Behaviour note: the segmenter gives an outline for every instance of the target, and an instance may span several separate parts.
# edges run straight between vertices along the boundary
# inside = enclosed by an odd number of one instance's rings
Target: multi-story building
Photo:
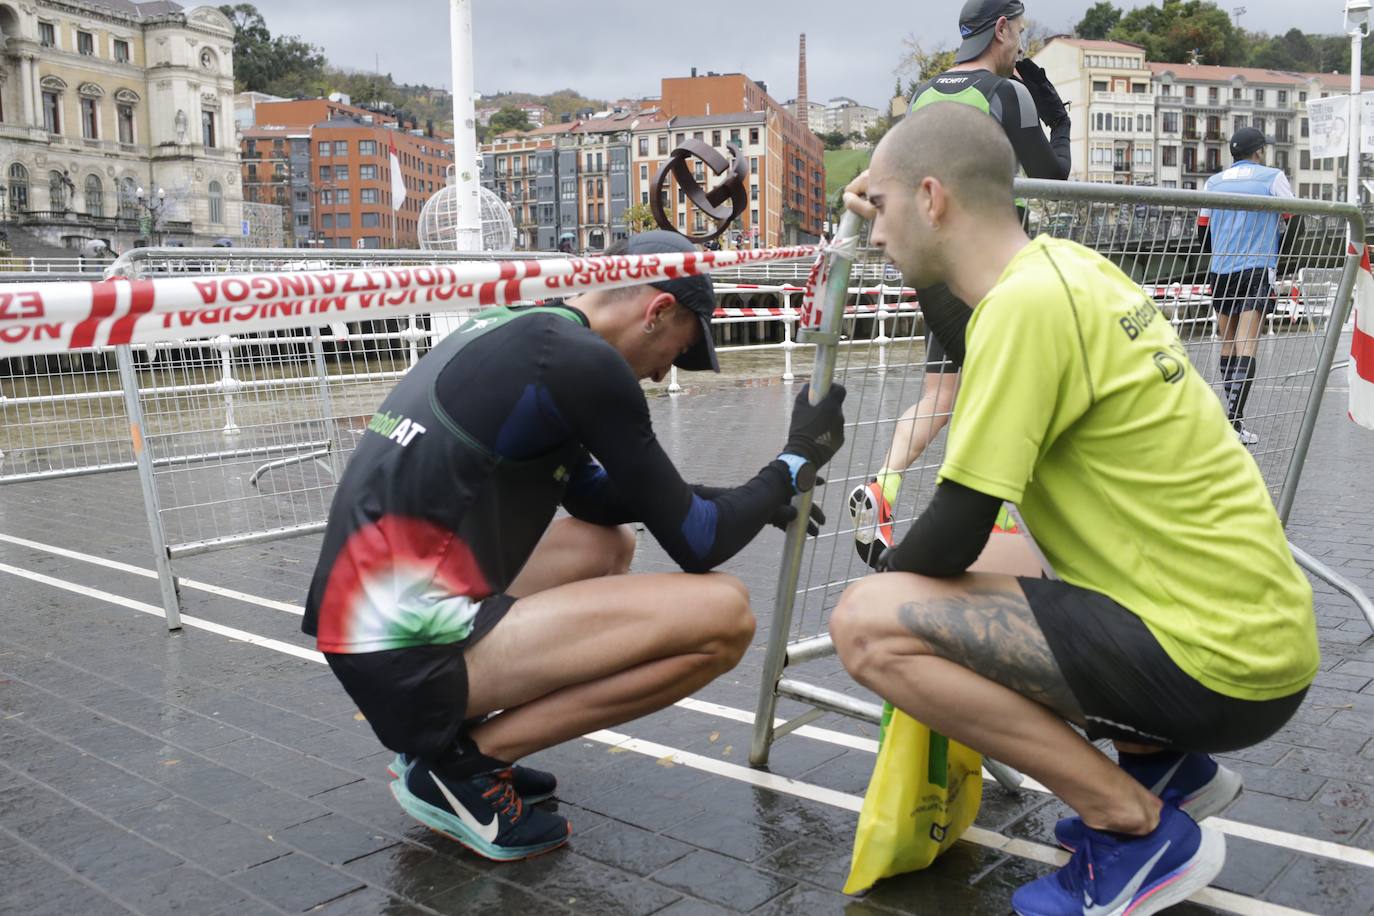
[[[699,77],[694,69],[690,77],[666,78],[661,81],[661,110],[668,117],[703,117],[745,112],[769,114],[769,128],[780,133],[782,141],[782,164],[779,238],[783,244],[819,238],[825,215],[823,144],[810,128],[802,126],[798,120],[768,94],[766,85],[741,74],[708,74]],[[768,236],[772,226],[762,228],[761,235]]]
[[[1203,187],[1207,178],[1230,164],[1229,137],[1242,126],[1256,127],[1275,141],[1268,162],[1286,172],[1298,196],[1342,200],[1344,159],[1312,160],[1306,111],[1308,101],[1341,92],[1342,77],[1261,69],[1149,62],[1143,47],[1125,42],[1085,40],[1056,36],[1036,55],[1073,115],[1071,179],[1088,181],[1145,184],[1194,189]]]
[[[826,105],[809,99],[806,104],[807,118],[807,124],[813,132],[826,132]],[[791,99],[783,103],[783,108],[792,116],[799,119],[797,99]]]
[[[535,249],[552,250],[556,245],[554,228],[555,216],[552,203],[555,188],[550,180],[547,192],[549,236],[547,248],[541,245],[540,180],[545,163],[552,176],[554,139],[551,135],[534,136],[526,134],[511,133],[496,137],[482,146],[482,167],[481,184],[498,195],[508,207],[515,230],[514,247],[518,249]]]
[[[337,98],[258,102],[253,109],[257,124],[244,132],[243,151],[244,183],[258,194],[270,194],[263,202],[278,203],[283,180],[291,213],[291,231],[297,247],[416,248],[419,215],[425,201],[444,186],[453,158],[452,141],[410,119],[408,126],[392,113],[368,110]],[[407,191],[400,209],[394,209],[388,151],[394,143]]]
[[[878,123],[881,118],[881,112],[876,108],[865,106],[850,98],[844,97],[837,97],[829,100],[824,107],[824,127],[826,132],[863,137],[868,129]],[[810,123],[814,130],[816,122]]]
[[[99,238],[118,250],[148,242],[208,243],[242,235],[238,153],[234,127],[233,26],[215,7],[187,9],[167,0],[139,3],[128,0],[8,0],[0,3],[0,142],[0,221],[49,243],[76,248]]]

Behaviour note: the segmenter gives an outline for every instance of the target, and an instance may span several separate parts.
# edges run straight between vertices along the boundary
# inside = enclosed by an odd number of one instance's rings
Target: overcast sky
[[[954,43],[961,0],[854,0],[840,4],[818,0],[735,0],[729,3],[671,3],[658,0],[473,0],[476,86],[482,94],[507,90],[543,93],[571,87],[590,97],[608,99],[657,95],[660,77],[699,71],[742,72],[767,83],[771,94],[781,102],[796,96],[798,33],[807,32],[810,98],[817,101],[843,95],[877,107],[890,95],[905,36],[913,36],[927,47]],[[450,85],[448,3],[443,0],[329,0],[256,0],[273,34],[295,34],[323,48],[333,64],[367,71],[377,66],[402,82]],[[1343,0],[1300,4],[1285,0],[1221,0],[1222,9],[1246,8],[1239,22],[1246,29],[1281,33],[1295,26],[1314,32],[1341,32]],[[1029,17],[1056,31],[1069,31],[1090,4],[1090,0],[1026,0]],[[1124,7],[1143,5],[1137,0],[1126,0]]]

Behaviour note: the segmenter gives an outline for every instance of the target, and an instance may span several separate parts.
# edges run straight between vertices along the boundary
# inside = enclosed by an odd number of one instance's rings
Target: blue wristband
[[[814,469],[809,460],[799,455],[791,453],[782,453],[777,458],[787,466],[794,491],[798,493],[811,489],[815,481],[815,474]]]

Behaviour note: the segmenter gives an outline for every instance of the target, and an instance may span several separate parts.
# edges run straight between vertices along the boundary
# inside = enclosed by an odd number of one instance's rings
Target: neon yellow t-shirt
[[[1237,439],[1214,392],[1192,366],[1173,328],[1135,283],[1107,260],[1074,242],[1040,237],[1016,255],[969,321],[962,381],[940,477],[1020,505],[1024,520],[1058,576],[1069,583],[1103,593],[1140,616],[1177,665],[1210,689],[1234,698],[1260,700],[1288,696],[1312,682],[1319,657],[1310,585],[1295,563],[1257,466]]]

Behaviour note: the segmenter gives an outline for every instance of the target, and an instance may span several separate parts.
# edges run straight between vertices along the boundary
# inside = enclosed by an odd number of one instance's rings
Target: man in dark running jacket
[[[813,408],[804,389],[796,402],[787,444],[751,481],[730,490],[685,484],[655,437],[640,378],[662,379],[674,364],[686,369],[719,369],[708,327],[715,303],[709,278],[689,277],[616,291],[588,293],[552,307],[490,309],[464,322],[412,368],[381,404],[339,482],[302,623],[381,741],[394,752],[392,793],[409,814],[487,858],[512,861],[565,844],[571,829],[566,819],[529,806],[555,790],[552,775],[512,765],[519,758],[579,735],[627,721],[672,704],[736,665],[755,631],[745,588],[735,577],[718,574],[628,575],[635,537],[625,523],[639,520],[685,571],[705,574],[749,543],[767,523],[786,525],[795,514],[789,503],[843,442],[840,387]],[[629,254],[691,251],[691,243],[671,232],[636,235],[623,248]],[[560,504],[572,516],[555,522]]]
[[[1071,169],[1070,118],[1045,71],[1024,55],[1026,24],[1022,0],[968,0],[960,15],[961,44],[955,54],[956,65],[917,86],[909,109],[914,112],[937,102],[955,102],[972,106],[996,119],[1010,142],[1022,172],[1032,178],[1067,180]],[[883,552],[894,544],[893,511],[905,472],[946,424],[953,408],[964,351],[964,327],[971,311],[942,284],[917,292],[927,326],[926,376],[920,399],[899,418],[885,461],[873,480],[854,488],[847,503],[855,526],[855,543],[860,557],[875,567]],[[867,171],[846,190],[860,197],[867,192]],[[1004,512],[997,522],[999,530],[1012,530],[1011,518]],[[1050,129],[1048,140],[1040,124]],[[994,538],[994,550],[1004,547]]]

